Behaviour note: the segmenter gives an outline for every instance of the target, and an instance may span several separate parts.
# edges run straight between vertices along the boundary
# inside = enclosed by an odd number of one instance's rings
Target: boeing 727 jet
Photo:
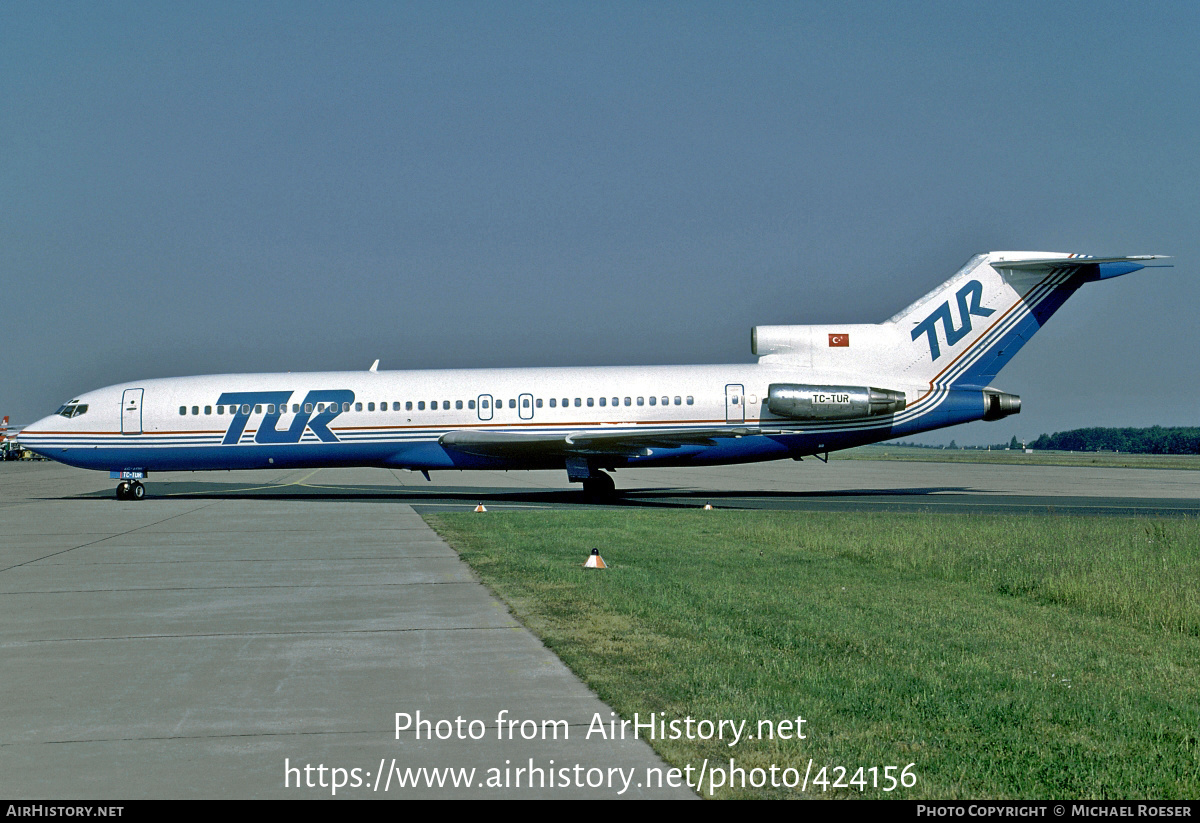
[[[992,386],[998,372],[1079,286],[1140,270],[1160,255],[1098,258],[1069,253],[991,252],[974,256],[949,280],[881,324],[755,326],[750,339],[757,363],[685,366],[377,371],[218,375],[135,381],[83,393],[19,433],[19,443],[32,451],[73,466],[111,472],[119,498],[142,499],[146,475],[154,471],[371,466],[423,471],[457,469],[562,469],[589,494],[601,497],[614,491],[611,471],[642,466],[693,466],[800,458],[981,419],[994,420],[1020,412],[1020,398]]]

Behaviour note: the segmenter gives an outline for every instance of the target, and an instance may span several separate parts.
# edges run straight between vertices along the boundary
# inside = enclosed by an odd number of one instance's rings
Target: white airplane
[[[454,469],[562,469],[590,495],[603,496],[615,490],[609,471],[642,466],[690,466],[801,458],[980,419],[994,420],[1020,412],[1020,398],[991,386],[996,374],[1080,285],[1139,270],[1162,255],[1101,258],[1059,253],[994,252],[973,256],[952,278],[881,324],[754,327],[750,341],[758,363],[685,366],[376,371],[338,372],[198,376],[130,382],[82,394],[19,433],[19,442],[28,449],[69,465],[111,472],[119,498],[143,498],[143,479],[152,471],[373,466],[423,471]]]

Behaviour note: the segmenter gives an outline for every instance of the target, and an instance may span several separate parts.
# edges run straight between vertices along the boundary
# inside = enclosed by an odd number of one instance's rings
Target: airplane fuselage
[[[1032,252],[992,252],[974,256],[950,279],[883,323],[818,326],[759,326],[752,331],[753,364],[683,366],[375,371],[223,375],[145,380],[107,387],[79,396],[19,433],[21,445],[69,465],[108,471],[123,480],[118,495],[144,496],[139,480],[151,471],[368,466],[421,470],[559,468],[592,492],[607,493],[614,485],[604,470],[651,465],[703,465],[804,457],[980,419],[994,420],[1020,411],[1020,399],[990,386],[998,371],[1080,286],[1142,269],[1152,257],[1101,258]]]
[[[22,435],[23,442],[58,461],[88,469],[165,471],[170,470],[375,466],[421,470],[562,468],[563,457],[557,450],[499,456],[473,454],[441,445],[438,439],[450,432],[499,430],[535,434],[684,429],[770,427],[771,434],[721,438],[716,442],[643,449],[647,453],[606,455],[597,461],[607,468],[647,465],[712,464],[788,458],[840,449],[950,424],[943,413],[928,427],[919,418],[799,423],[770,413],[766,404],[771,384],[810,382],[795,368],[749,364],[734,365],[241,374],[147,380],[107,387],[80,396],[71,404],[88,406],[86,413],[42,420]],[[976,393],[977,409],[960,414],[953,423],[983,417],[983,399]],[[917,400],[921,388],[913,386],[910,403]]]

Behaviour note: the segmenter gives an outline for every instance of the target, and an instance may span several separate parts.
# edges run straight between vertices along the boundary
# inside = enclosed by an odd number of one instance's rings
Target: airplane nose
[[[19,432],[15,435],[15,442],[28,448],[30,443],[23,441],[23,436],[28,432],[49,432],[55,430],[55,425],[56,415],[50,415],[26,426]]]

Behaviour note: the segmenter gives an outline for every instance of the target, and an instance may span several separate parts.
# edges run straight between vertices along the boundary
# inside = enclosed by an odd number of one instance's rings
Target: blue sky
[[[0,278],[6,298],[1,412],[28,423],[81,391],[131,379],[223,372],[380,368],[750,362],[749,329],[754,324],[880,322],[947,277],[974,252],[1002,249],[1174,255],[1175,268],[1146,271],[1081,290],[1000,376],[996,385],[1025,399],[1021,416],[932,434],[932,442],[987,443],[1088,425],[1196,425],[1197,348],[1200,82],[1196,3],[232,3],[12,3],[0,4]]]

